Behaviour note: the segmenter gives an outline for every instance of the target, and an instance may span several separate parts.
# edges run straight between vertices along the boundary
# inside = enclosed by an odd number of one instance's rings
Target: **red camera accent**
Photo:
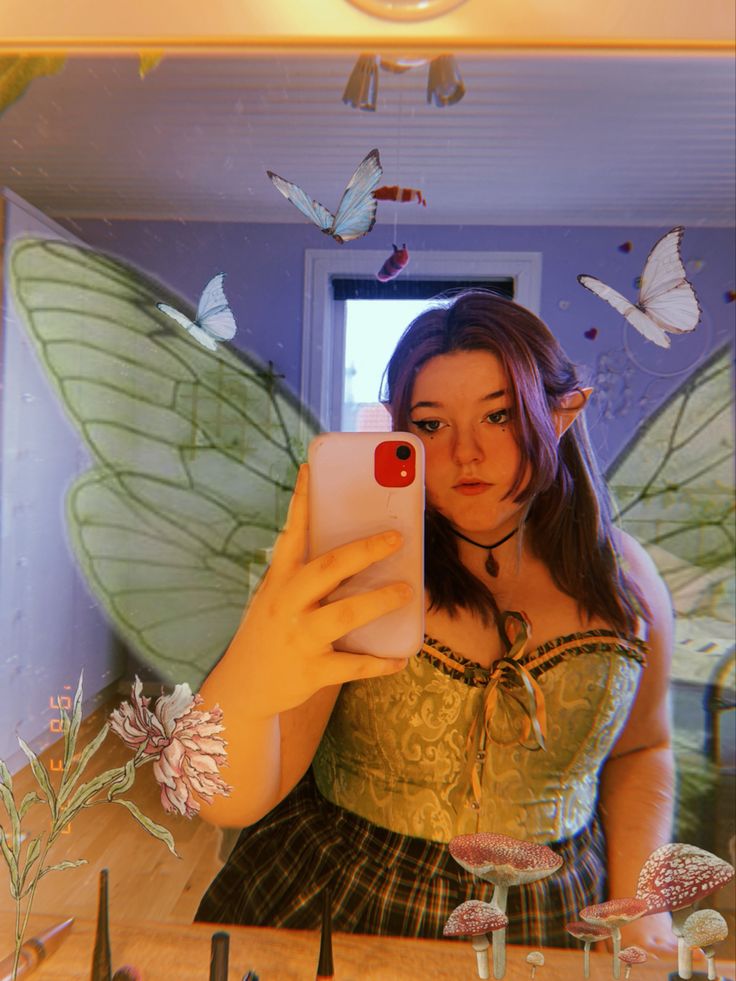
[[[374,476],[379,485],[385,487],[406,487],[412,484],[415,478],[416,462],[415,449],[410,443],[400,439],[382,441],[376,446],[374,454]],[[406,448],[408,455],[404,460],[396,455],[399,448]]]

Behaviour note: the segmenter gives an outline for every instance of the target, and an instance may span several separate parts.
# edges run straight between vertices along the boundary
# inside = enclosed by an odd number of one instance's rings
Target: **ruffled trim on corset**
[[[524,654],[520,659],[534,679],[567,657],[573,657],[591,653],[608,653],[632,658],[643,667],[647,666],[648,647],[645,641],[633,636],[621,635],[607,628],[596,628],[584,631],[580,631],[554,638]],[[423,657],[445,674],[472,687],[484,687],[489,680],[494,668],[485,668],[457,653],[437,640],[426,635],[418,656]]]

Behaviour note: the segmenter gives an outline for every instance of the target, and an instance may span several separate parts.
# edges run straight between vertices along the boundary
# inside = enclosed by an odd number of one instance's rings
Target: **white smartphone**
[[[328,598],[334,600],[400,581],[409,582],[415,592],[409,603],[362,626],[335,641],[336,649],[396,658],[410,657],[421,649],[424,631],[424,452],[421,440],[406,432],[324,433],[313,439],[307,452],[310,468],[309,557],[319,556],[337,546],[384,531],[399,530],[404,539],[402,547],[396,552],[345,581]]]

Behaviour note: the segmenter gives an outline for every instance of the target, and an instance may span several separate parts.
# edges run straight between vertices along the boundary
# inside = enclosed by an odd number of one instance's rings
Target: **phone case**
[[[328,598],[333,600],[399,581],[410,582],[415,593],[409,603],[362,626],[335,641],[336,649],[388,657],[407,657],[416,654],[422,645],[424,629],[424,583],[423,554],[424,532],[424,455],[422,442],[411,434],[400,432],[374,433],[328,433],[317,436],[309,446],[310,482],[309,547],[310,557],[316,557],[339,545],[383,531],[398,529],[405,539],[399,551],[345,581]],[[398,456],[408,445],[411,455],[405,464]],[[388,485],[379,484],[379,479],[388,481]]]

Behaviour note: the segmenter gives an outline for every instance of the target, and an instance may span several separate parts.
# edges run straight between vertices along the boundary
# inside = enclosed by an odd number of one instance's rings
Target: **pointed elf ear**
[[[591,387],[576,390],[563,397],[558,407],[551,412],[558,439],[558,441],[575,420],[580,412],[584,409],[593,390]]]

